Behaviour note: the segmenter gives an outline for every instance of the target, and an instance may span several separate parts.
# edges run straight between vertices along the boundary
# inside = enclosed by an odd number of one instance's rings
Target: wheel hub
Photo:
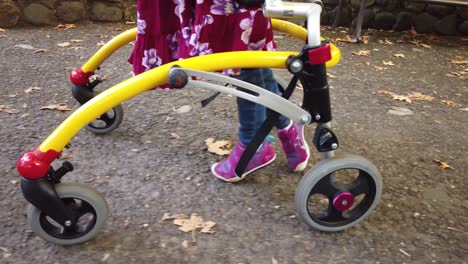
[[[341,211],[339,212],[344,211],[352,207],[352,206],[354,202],[354,196],[349,192],[341,192],[334,197],[333,202],[333,206],[334,206],[336,210]]]

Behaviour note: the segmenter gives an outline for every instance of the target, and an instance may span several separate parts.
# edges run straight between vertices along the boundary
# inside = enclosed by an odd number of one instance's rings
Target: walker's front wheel
[[[49,242],[61,245],[72,245],[85,242],[95,237],[104,226],[108,217],[108,207],[104,198],[96,191],[84,185],[76,183],[60,183],[55,186],[57,194],[62,200],[71,210],[75,219],[75,224],[68,227],[61,225],[46,215],[42,211],[31,205],[28,210],[27,215],[28,222],[33,232],[45,240]]]
[[[354,155],[345,155],[335,157],[321,161],[304,176],[298,185],[295,197],[296,210],[299,217],[309,226],[322,231],[332,232],[346,229],[358,223],[367,217],[379,202],[382,191],[382,181],[381,176],[377,168],[370,162],[362,157]]]

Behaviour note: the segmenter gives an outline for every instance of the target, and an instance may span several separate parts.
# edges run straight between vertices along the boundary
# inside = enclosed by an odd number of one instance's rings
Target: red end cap
[[[77,68],[77,69],[72,70],[72,71],[70,74],[70,80],[72,83],[73,84],[79,86],[83,86],[87,84],[89,80],[89,77],[93,75],[94,73],[95,72],[90,72],[86,73],[82,71],[83,70]]]
[[[332,59],[330,43],[326,43],[321,46],[321,47],[314,49],[308,51],[308,55],[310,64],[315,65],[319,64],[323,64]]]
[[[20,175],[27,179],[32,180],[40,179],[46,175],[49,169],[51,164],[55,158],[57,158],[60,153],[53,150],[49,150],[45,153],[41,152],[38,148],[34,150],[26,153],[22,155],[19,159],[17,163],[17,169]]]

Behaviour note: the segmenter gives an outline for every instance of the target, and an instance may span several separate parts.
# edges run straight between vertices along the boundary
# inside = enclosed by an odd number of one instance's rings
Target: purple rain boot
[[[297,124],[291,121],[291,122],[286,128],[277,130],[277,134],[282,144],[282,148],[286,155],[289,166],[292,171],[297,172],[303,171],[306,167],[310,156],[310,150],[305,140],[304,142],[304,127]]]
[[[243,153],[246,149],[245,145],[239,141],[235,146],[227,159],[221,162],[216,163],[211,166],[211,170],[215,177],[225,182],[235,182],[239,181],[243,179],[249,174],[271,163],[276,157],[275,151],[268,141],[264,141],[263,143],[254,155],[248,164],[246,169],[243,175],[239,177],[235,173],[235,169]]]

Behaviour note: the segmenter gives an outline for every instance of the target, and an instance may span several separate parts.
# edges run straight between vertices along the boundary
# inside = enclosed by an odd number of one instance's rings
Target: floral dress
[[[270,20],[264,16],[261,7],[244,7],[239,5],[233,0],[137,0],[137,21],[138,33],[134,48],[129,59],[133,67],[134,74],[138,74],[164,64],[175,60],[219,52],[253,50],[266,50],[271,51],[275,49],[276,45],[273,40],[273,34]],[[236,74],[238,70],[226,70],[226,74]]]

